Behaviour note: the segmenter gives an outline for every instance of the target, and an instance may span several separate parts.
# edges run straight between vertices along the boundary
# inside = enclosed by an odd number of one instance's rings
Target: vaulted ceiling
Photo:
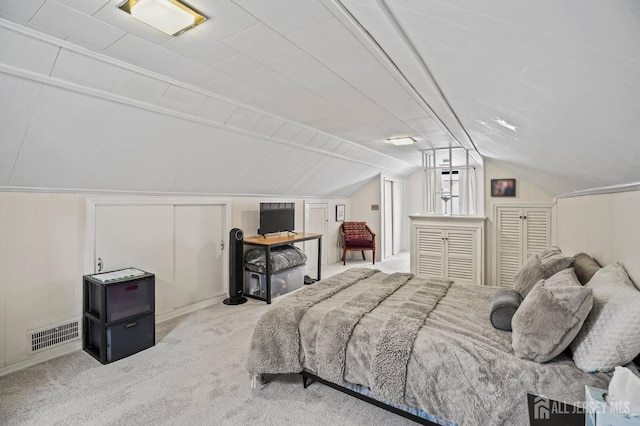
[[[640,144],[635,144],[640,127],[640,5],[634,0],[599,1],[587,0],[526,2],[453,0],[194,0],[187,2],[209,18],[197,27],[178,36],[168,36],[133,19],[118,8],[122,0],[4,0],[0,8],[0,186],[204,193],[346,196],[377,173],[403,176],[420,169],[422,149],[461,146],[472,150],[474,163],[482,156],[498,159],[551,194],[639,180]],[[396,147],[384,140],[407,135],[418,140],[414,146]]]

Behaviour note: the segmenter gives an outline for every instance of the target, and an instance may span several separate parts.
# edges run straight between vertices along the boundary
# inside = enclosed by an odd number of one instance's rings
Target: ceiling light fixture
[[[415,143],[415,139],[411,137],[402,137],[400,138],[395,138],[387,139],[388,142],[395,145],[411,145]]]
[[[133,17],[169,35],[175,36],[203,22],[207,18],[177,0],[128,0],[118,8],[128,13]]]
[[[505,120],[499,117],[496,117],[493,121],[502,126],[516,133],[518,132],[517,127],[509,123]]]

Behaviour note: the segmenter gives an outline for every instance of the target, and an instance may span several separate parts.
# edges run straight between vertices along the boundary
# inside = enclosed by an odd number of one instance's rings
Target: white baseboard
[[[225,299],[228,295],[220,295],[222,296],[217,296],[207,299],[188,305],[160,314],[156,318],[156,323],[161,323],[180,316],[205,308],[213,305],[220,302]]]
[[[80,338],[30,356],[26,359],[7,366],[0,369],[0,377],[31,366],[77,351],[82,350],[82,339]],[[157,316],[155,320],[156,324],[158,324],[172,319],[213,305],[220,302],[226,298],[226,295],[222,295],[203,300],[186,306],[175,309]]]
[[[39,353],[31,355],[26,359],[0,369],[0,377],[28,367],[74,352],[82,349],[82,339],[80,338],[50,349],[45,350]]]

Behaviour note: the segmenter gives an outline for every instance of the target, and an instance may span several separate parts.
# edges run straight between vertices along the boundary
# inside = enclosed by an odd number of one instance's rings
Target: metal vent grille
[[[43,329],[27,332],[27,345],[29,354],[35,353],[50,347],[61,344],[79,337],[79,320],[74,320]]]

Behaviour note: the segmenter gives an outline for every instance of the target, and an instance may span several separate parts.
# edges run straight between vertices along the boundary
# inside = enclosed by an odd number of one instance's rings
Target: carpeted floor
[[[0,378],[0,424],[16,425],[230,425],[405,425],[414,423],[320,384],[313,384],[305,391],[298,376],[287,376],[276,379],[260,390],[252,390],[244,364],[247,350],[255,324],[269,306],[250,299],[247,304],[236,306],[218,304],[158,325],[156,331],[156,346],[111,364],[102,365],[87,354],[80,351],[4,376]]]

